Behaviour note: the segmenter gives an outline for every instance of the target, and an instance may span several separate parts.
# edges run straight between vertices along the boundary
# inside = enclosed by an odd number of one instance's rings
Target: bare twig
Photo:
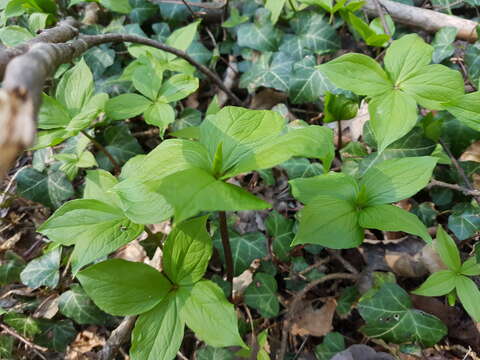
[[[113,166],[115,175],[119,175],[121,171],[121,168],[119,164],[115,159],[111,153],[99,142],[87,132],[82,130],[81,133],[91,141],[99,150],[105,154],[105,155],[109,160]]]
[[[114,330],[112,332],[104,347],[99,351],[97,355],[99,360],[108,360],[113,359],[120,346],[126,342],[134,326],[136,320],[136,316],[126,316],[122,321],[118,327]]]
[[[332,280],[337,280],[341,279],[346,280],[355,280],[359,277],[357,274],[341,273],[333,273],[320,278],[308,284],[299,292],[295,295],[292,301],[289,306],[287,314],[283,324],[281,344],[279,354],[277,357],[277,360],[284,360],[287,348],[287,344],[288,334],[292,325],[292,321],[298,311],[300,303],[305,295],[313,289],[323,283]]]
[[[391,33],[385,18],[385,14],[384,10],[381,6],[379,2],[379,0],[373,0],[374,5],[377,11],[377,13],[380,18],[385,34],[388,34],[386,35],[391,36]],[[389,42],[393,41],[390,38]]]
[[[43,360],[47,360],[47,358],[41,353],[48,351],[48,349],[44,347],[35,344],[26,338],[16,332],[15,331],[4,324],[0,323],[0,328],[8,334],[14,337],[23,343],[28,347],[32,349],[36,354],[39,357]]]
[[[351,263],[341,256],[340,251],[331,249],[327,249],[327,252],[333,257],[341,263],[347,271],[358,276],[359,272]]]
[[[452,153],[450,149],[444,140],[440,139],[439,142],[441,145],[443,149],[449,157],[452,162],[458,173],[462,179],[467,189],[471,191],[474,191],[475,189],[472,185],[468,177],[463,169],[460,165],[458,161]],[[478,204],[480,205],[480,195],[472,195]]]
[[[480,196],[480,190],[471,190],[465,187],[459,186],[461,185],[447,183],[445,182],[432,179],[428,185],[427,188],[438,187],[448,188],[449,189],[461,192],[466,195],[469,196]]]

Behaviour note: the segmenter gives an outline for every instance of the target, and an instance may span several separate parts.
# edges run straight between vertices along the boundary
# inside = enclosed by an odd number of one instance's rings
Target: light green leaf
[[[455,41],[458,30],[456,27],[443,27],[436,33],[434,39],[432,43],[434,50],[432,58],[433,63],[440,63],[453,55],[455,51],[455,46],[451,44]]]
[[[480,291],[474,281],[464,276],[458,276],[456,280],[456,288],[457,294],[463,306],[467,312],[476,322],[480,322],[480,306],[479,308],[480,300]]]
[[[401,231],[419,236],[420,237],[427,242],[432,242],[432,240],[425,225],[419,220],[417,216],[396,206],[390,205],[374,205],[361,210],[359,216],[359,225],[365,228],[370,228],[387,231]]]
[[[382,32],[380,34],[375,31],[374,26],[375,25],[371,26],[363,20],[355,15],[350,11],[345,13],[344,17],[349,25],[353,28],[354,32],[360,36],[364,40],[367,45],[381,47],[387,44],[390,37]]]
[[[409,34],[402,37],[398,40],[393,41],[387,50],[384,60],[385,67],[387,72],[395,83],[398,84],[405,80],[412,73],[429,64],[431,60],[433,51],[434,50],[431,46],[424,42],[424,40],[416,34]]]
[[[29,30],[33,33],[31,34],[36,34],[47,27],[47,24],[50,18],[51,18],[51,14],[43,13],[37,12],[39,13],[34,13],[29,16],[28,20],[28,24]]]
[[[442,65],[436,64],[425,66],[411,73],[407,77],[402,83],[398,85],[401,90],[414,97],[421,106],[434,110],[440,110],[444,109],[443,103],[454,101],[459,98],[464,94],[464,85],[463,78],[460,72],[455,70],[450,69]]]
[[[72,267],[74,272],[78,271],[81,267],[114,251],[137,237],[143,230],[143,226],[135,224],[128,220],[120,209],[97,200],[81,199],[68,202],[56,211],[38,230],[53,241],[63,245],[76,245],[72,255]]]
[[[15,330],[22,336],[29,338],[33,338],[33,336],[40,333],[41,331],[37,320],[19,313],[9,312],[3,316],[3,322],[7,325],[11,327]]]
[[[149,59],[147,58],[145,63],[143,63],[134,70],[132,80],[134,87],[142,94],[154,102],[156,99],[163,80],[163,69],[159,65],[157,61],[153,60],[148,61]]]
[[[177,101],[186,97],[194,92],[198,89],[199,83],[198,78],[191,76],[183,74],[177,74],[168,79],[161,87],[158,94],[158,98],[160,101],[168,103]]]
[[[477,261],[476,257],[471,257],[463,263],[461,268],[460,271],[461,274],[469,276],[476,276],[480,275],[480,265]]]
[[[375,295],[362,301],[358,305],[358,309],[360,314],[367,323],[362,329],[363,333],[369,337],[380,338],[386,341],[400,344],[406,342],[417,342],[425,346],[432,346],[442,339],[447,333],[447,328],[439,319],[431,315],[418,310],[413,309],[411,300],[409,296],[402,288],[395,284],[391,283],[385,283]]]
[[[163,269],[172,282],[179,285],[190,285],[195,283],[202,278],[207,268],[212,252],[212,241],[206,230],[206,222],[208,217],[205,216],[192,219],[176,225],[168,237],[164,245],[163,254]]]
[[[104,325],[106,320],[107,315],[97,308],[84,291],[78,284],[72,284],[69,290],[65,292],[60,296],[58,305],[60,312],[67,317],[72,319],[79,324],[91,324]]]
[[[364,232],[358,223],[358,213],[356,207],[353,202],[326,195],[318,195],[309,202],[299,213],[300,219],[300,223],[298,231],[291,246],[300,244],[309,243],[316,244],[331,248],[339,249],[356,247],[362,243],[364,238]]]
[[[85,199],[95,199],[102,202],[113,205],[116,207],[120,207],[120,202],[118,196],[114,193],[112,189],[119,181],[110,173],[104,170],[89,170],[85,178],[85,185],[83,197]]]
[[[242,158],[250,154],[255,149],[276,139],[281,132],[285,125],[285,120],[278,113],[273,111],[251,110],[238,107],[228,106],[219,111],[215,116],[210,116],[204,121],[200,127],[200,141],[206,148],[208,152],[210,162],[213,166],[213,160],[218,147],[222,143],[223,155],[221,175],[225,173],[239,163]]]
[[[417,106],[414,98],[399,90],[392,90],[381,96],[373,98],[369,104],[370,124],[377,142],[379,152],[383,152],[385,148],[411,131],[415,125],[417,120]]]
[[[324,73],[329,79],[334,84],[342,89],[349,90],[359,95],[378,96],[393,90],[393,84],[379,64],[369,57],[362,54],[355,54],[351,53],[342,56],[318,67],[320,71]]]
[[[132,334],[132,346],[130,352],[131,360],[171,360],[175,358],[176,354],[180,348],[183,338],[185,325],[180,316],[182,305],[176,297],[176,293],[171,293],[161,301],[158,305],[148,312],[139,316]]]
[[[175,112],[173,108],[168,104],[160,102],[155,102],[150,105],[146,110],[144,114],[145,123],[159,127],[162,131],[166,129],[169,125],[175,121]]]
[[[21,44],[35,37],[29,30],[23,27],[15,25],[10,25],[0,29],[0,40],[5,46],[9,47],[13,47]]]
[[[460,121],[467,126],[477,131],[480,131],[480,91],[470,93],[462,96],[454,100],[444,104],[444,108],[453,115]]]
[[[21,273],[20,276],[22,283],[33,289],[35,289],[41,286],[46,286],[54,289],[58,283],[60,275],[59,271],[61,252],[61,246],[51,251],[40,257],[30,261]]]
[[[455,288],[456,284],[456,274],[451,270],[440,270],[430,275],[427,279],[419,288],[412,292],[417,295],[428,296],[441,296],[445,295],[449,293]]]
[[[59,102],[55,99],[45,94],[42,94],[42,104],[40,108],[39,114],[38,127],[41,129],[52,129],[61,127],[65,127],[70,123],[71,118],[66,108]]]
[[[56,98],[68,111],[71,117],[72,117],[80,113],[82,109],[87,103],[93,95],[94,91],[94,87],[93,76],[88,66],[83,58],[77,63],[77,64],[63,75],[56,89]]]
[[[304,157],[321,159],[324,166],[324,171],[328,171],[334,157],[333,136],[332,130],[325,127],[311,125],[305,128],[295,129],[290,131],[274,140],[263,144],[259,144],[250,154],[245,154],[241,160],[230,170],[222,178],[228,178],[238,174],[256,170],[271,168],[288,160],[292,157]]]
[[[168,37],[166,41],[166,45],[172,46],[182,51],[186,51],[189,47],[193,41],[197,33],[197,29],[201,21],[196,21],[186,26],[176,30]],[[175,54],[167,53],[165,58],[170,61],[176,58]]]
[[[344,120],[348,120],[356,116],[358,109],[358,105],[357,101],[352,100],[342,94],[336,95],[330,92],[326,92],[324,100],[324,116],[323,121],[328,123],[329,122],[339,121]]]
[[[277,297],[277,283],[275,279],[272,275],[264,273],[257,273],[254,278],[253,282],[246,288],[244,295],[244,300],[247,305],[259,311],[260,315],[265,318],[270,318],[278,315],[280,306]]]
[[[431,177],[434,168],[437,162],[437,158],[425,156],[426,157],[417,157],[386,160],[370,168],[361,179],[360,183],[360,187],[365,187],[367,196],[367,201],[366,205],[375,205],[396,202],[407,198],[415,194],[427,185]]]
[[[199,168],[194,168],[177,173],[162,180],[156,190],[171,204],[175,211],[175,219],[178,223],[203,211],[229,211],[252,210],[261,210],[271,207],[270,204],[254,196],[245,190],[237,186],[218,180],[209,173]],[[193,184],[191,179],[196,179]]]
[[[123,316],[140,314],[150,310],[158,304],[168,293],[172,286],[169,280],[163,275],[155,269],[146,264],[128,261],[121,259],[111,259],[91,266],[80,272],[77,276],[85,291],[98,307],[104,311],[114,315],[119,315]]]
[[[146,111],[152,102],[143,96],[136,94],[123,94],[109,100],[106,104],[106,108],[105,108],[107,116],[114,120],[121,120],[130,118],[141,114]]]
[[[131,6],[130,5],[129,0],[99,0],[102,5],[108,9],[112,10],[112,11],[124,14],[129,14],[132,10]]]
[[[266,0],[265,8],[271,11],[271,21],[273,25],[275,25],[281,13],[286,2],[286,0]]]
[[[186,300],[185,304],[182,310],[181,316],[189,328],[193,330],[199,339],[214,347],[239,346],[245,346],[238,332],[237,318],[234,307],[226,298],[220,287],[211,281],[207,280],[201,280],[195,284],[192,288],[185,288],[181,289]]]
[[[323,166],[318,162],[312,162],[305,158],[294,157],[277,166],[285,170],[289,179],[306,178],[315,176],[323,174]]]
[[[92,126],[92,122],[104,111],[106,104],[108,100],[108,95],[104,93],[99,93],[90,98],[86,103],[82,109],[80,113],[73,117],[66,130],[77,132],[86,128]]]
[[[239,276],[244,271],[249,268],[253,260],[265,257],[268,253],[267,244],[267,240],[263,234],[259,232],[248,233],[241,235],[229,230],[230,245],[231,245],[234,269],[234,275]],[[218,251],[223,263],[225,263],[224,252],[223,246],[218,233],[214,243],[214,244]]]
[[[307,204],[317,196],[321,195],[328,196],[334,196],[344,200],[346,200],[354,202],[357,198],[359,191],[359,187],[357,181],[352,177],[346,174],[342,173],[331,172],[331,173],[326,174],[304,179],[299,179],[291,180],[289,183],[291,187],[293,196],[298,200],[305,204]]]
[[[435,243],[435,248],[440,257],[445,265],[451,270],[455,272],[459,271],[461,267],[461,262],[460,255],[459,251],[455,242],[444,230],[442,226],[438,226],[437,231],[437,237]]]

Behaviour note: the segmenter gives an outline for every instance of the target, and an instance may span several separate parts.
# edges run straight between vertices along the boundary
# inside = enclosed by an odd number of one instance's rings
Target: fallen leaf
[[[67,348],[65,360],[78,360],[95,359],[94,354],[87,354],[97,347],[103,347],[105,344],[105,339],[97,334],[97,327],[92,326],[78,334],[73,342]]]
[[[250,265],[250,267],[243,272],[238,276],[233,278],[233,297],[236,298],[242,296],[245,290],[253,281],[253,277],[256,271],[260,267],[261,263],[261,259],[254,259]]]
[[[463,161],[469,161],[480,162],[480,141],[477,141],[469,146],[463,153],[458,160]]]
[[[52,319],[57,313],[59,309],[58,306],[59,298],[58,294],[53,294],[48,297],[42,301],[42,303],[38,306],[33,315],[34,318],[39,318]]]
[[[421,277],[427,274],[428,271],[424,263],[415,256],[411,256],[410,254],[402,252],[389,251],[387,250],[385,254],[385,261],[395,274],[400,276],[413,278],[417,277]]]
[[[377,353],[374,349],[366,345],[352,345],[347,349],[335,355],[331,360],[394,360],[394,357],[386,353],[381,352]]]
[[[135,262],[143,262],[147,255],[145,250],[140,244],[138,240],[134,240],[116,251],[113,257]]]
[[[266,110],[270,110],[276,105],[283,102],[287,99],[287,94],[270,88],[265,88],[254,95],[252,99],[250,107],[251,109]]]
[[[329,333],[333,329],[332,324],[333,318],[337,305],[335,299],[331,298],[319,309],[313,309],[311,305],[305,307],[294,317],[291,329],[292,335],[298,335],[302,336],[309,335],[321,337]]]

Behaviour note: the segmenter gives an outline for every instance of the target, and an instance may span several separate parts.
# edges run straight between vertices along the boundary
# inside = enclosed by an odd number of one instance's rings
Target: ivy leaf
[[[294,221],[283,216],[276,211],[272,211],[269,215],[265,221],[265,226],[268,234],[273,237],[273,241],[272,246],[274,254],[282,261],[288,261],[289,259],[290,245],[294,237],[293,229]]]
[[[6,324],[14,329],[21,335],[28,338],[33,338],[37,334],[41,333],[41,330],[37,321],[31,317],[19,313],[9,312],[3,316],[3,320]]]
[[[88,296],[78,284],[72,284],[70,289],[62,294],[59,299],[59,309],[61,313],[67,317],[72,319],[79,324],[93,324],[104,325],[108,316],[95,306]]]
[[[243,341],[238,332],[237,317],[233,305],[227,301],[223,292],[220,287],[211,281],[207,280],[201,280],[190,288],[181,288],[181,296],[186,299],[185,304],[182,309],[181,317],[186,323],[189,328],[193,330],[199,339],[214,347],[239,346],[245,346]]]
[[[459,209],[454,211],[450,216],[448,220],[448,227],[455,235],[461,241],[471,237],[477,233],[480,229],[480,222],[479,211],[471,206],[467,206],[469,207]]]
[[[465,64],[467,68],[468,77],[474,84],[478,84],[480,77],[480,42],[475,42],[477,43],[467,45],[464,57]]]
[[[307,56],[302,61],[294,63],[293,68],[293,72],[290,79],[289,88],[289,98],[293,104],[299,104],[317,101],[327,91],[333,91],[334,87],[324,74],[315,67],[316,65],[315,58],[312,56]]]
[[[297,40],[302,48],[307,49],[316,54],[322,54],[334,51],[340,49],[340,44],[339,39],[335,30],[322,15],[311,11],[303,11],[298,13],[290,22],[290,24],[297,37]]]
[[[378,145],[378,150],[380,153],[384,151],[386,147],[405,135],[414,127],[417,120],[417,106],[414,98],[399,90],[392,90],[379,97],[375,97],[369,104],[370,122],[371,127]],[[389,122],[384,120],[389,118]]]
[[[173,359],[180,348],[183,339],[185,323],[180,317],[180,313],[182,305],[176,297],[175,293],[171,293],[160,302],[160,303],[147,313],[141,314],[136,322],[132,335],[132,346],[130,352],[131,360],[169,360]]]
[[[425,156],[421,157],[396,159],[392,159],[384,161],[372,167],[365,173],[360,182],[360,187],[365,187],[368,200],[367,201],[368,205],[382,204],[396,202],[410,197],[419,191],[427,185],[431,177],[432,172],[437,162],[437,158]]]
[[[478,305],[480,302],[480,291],[474,281],[466,276],[461,275],[456,278],[456,287],[457,294],[463,306],[467,312],[476,322],[480,321],[480,309]]]
[[[131,315],[135,315],[146,312],[156,306],[168,293],[171,289],[172,285],[167,278],[155,269],[146,264],[127,261],[120,259],[112,259],[91,266],[80,272],[77,276],[85,291],[98,307],[104,311],[114,315],[119,315],[124,316]]]
[[[345,341],[343,336],[339,333],[335,332],[331,332],[326,335],[323,340],[322,344],[317,345],[315,349],[315,354],[319,360],[330,360],[333,356],[339,352],[343,351],[345,348]]]
[[[206,230],[206,226],[207,216],[192,219],[179,224],[175,227],[169,235],[164,245],[163,269],[170,280],[179,285],[190,285],[200,280],[203,276],[207,268],[212,252],[212,242]]]
[[[130,0],[130,5],[133,9],[129,13],[129,19],[133,22],[141,24],[155,15],[158,11],[158,7],[151,3],[145,0]]]
[[[437,318],[431,315],[418,310],[413,309],[411,300],[407,293],[398,285],[391,283],[385,283],[373,297],[359,302],[358,309],[360,314],[367,324],[361,330],[369,337],[378,337],[384,340],[396,343],[411,342],[417,342],[425,346],[432,346],[442,339],[447,333],[447,327]]]
[[[246,47],[263,52],[276,51],[278,48],[279,43],[283,33],[277,28],[270,23],[266,22],[264,23],[246,23],[242,24],[237,27],[237,42],[240,47]]]
[[[456,48],[451,44],[455,41],[458,29],[454,27],[443,27],[436,33],[431,45],[433,46],[434,50],[432,58],[432,63],[440,63],[454,54]]]
[[[279,302],[276,296],[277,288],[277,283],[275,279],[272,275],[264,273],[257,273],[254,278],[253,282],[246,288],[244,295],[244,300],[247,305],[259,311],[262,317],[269,318],[277,316],[279,312]]]
[[[18,191],[19,195],[26,198],[43,204],[52,208],[57,208],[66,200],[74,195],[74,189],[64,173],[60,171],[51,170],[46,174],[38,171],[32,168],[25,168],[19,172],[17,179]]]
[[[235,358],[235,354],[231,351],[227,349],[220,348],[216,348],[209,346],[205,346],[198,350],[195,355],[197,360],[234,360]]]
[[[374,205],[361,210],[359,216],[359,225],[365,228],[370,228],[388,231],[401,231],[416,235],[420,237],[429,244],[432,240],[425,225],[419,220],[417,216],[394,205]]]
[[[265,257],[268,253],[267,246],[267,240],[263,234],[259,232],[248,233],[241,235],[231,231],[229,234],[234,266],[234,276],[239,276],[244,271],[249,268],[252,261],[258,259]],[[214,242],[215,247],[217,248],[223,263],[225,263],[223,246],[219,237],[217,237]]]
[[[136,138],[132,136],[126,124],[123,123],[118,125],[109,127],[103,130],[101,142],[118,163],[123,163],[132,157],[143,152],[141,147]],[[97,154],[97,160],[100,167],[106,170],[112,170],[114,167],[102,151]]]
[[[289,179],[305,178],[319,175],[323,173],[323,168],[321,164],[317,162],[310,162],[309,160],[304,158],[294,157],[279,165],[280,168],[284,169],[287,173]]]
[[[300,219],[300,226],[291,246],[300,244],[309,243],[321,245],[336,249],[351,248],[355,247],[362,243],[364,236],[364,232],[358,223],[358,214],[355,204],[349,201],[326,195],[318,195],[305,206],[299,213]]]
[[[417,295],[428,296],[441,296],[449,294],[456,286],[456,274],[451,270],[442,270],[434,273],[427,278],[427,279],[419,288],[412,292]]]
[[[0,271],[0,285],[7,285],[11,283],[16,282],[20,280],[20,275],[25,266],[25,261],[19,256],[11,250],[7,250],[1,262]]]
[[[35,337],[35,342],[40,345],[45,346],[57,352],[64,352],[69,344],[73,341],[77,333],[77,331],[73,325],[72,321],[68,320],[57,320],[51,321],[42,319],[40,323],[41,333]]]
[[[393,85],[388,76],[378,63],[366,55],[350,53],[337,58],[325,64],[318,66],[318,69],[326,75],[331,82],[343,89],[349,90],[359,95],[378,96],[384,94],[393,90]]]
[[[60,277],[59,270],[61,254],[61,246],[49,252],[44,255],[29,262],[20,275],[21,281],[30,288],[35,289],[41,286],[46,286],[54,289],[57,285]]]
[[[283,52],[263,52],[260,56],[251,66],[247,71],[243,73],[240,79],[240,88],[247,88],[251,92],[252,92],[259,87],[263,86],[286,92],[289,88],[290,78],[294,61],[290,55]]]
[[[76,245],[72,254],[72,269],[75,273],[83,266],[116,250],[137,237],[143,230],[143,226],[134,224],[128,220],[120,209],[97,200],[85,199],[80,199],[68,202],[56,211],[38,230],[53,241],[63,245]]]

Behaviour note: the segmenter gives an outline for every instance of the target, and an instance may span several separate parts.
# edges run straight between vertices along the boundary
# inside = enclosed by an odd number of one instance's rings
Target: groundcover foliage
[[[0,297],[0,358],[80,358],[89,352],[128,353],[133,360],[206,359],[295,359],[304,354],[327,360],[360,342],[391,353],[413,356],[444,341],[454,345],[458,340],[442,312],[453,312],[470,331],[480,319],[480,247],[476,243],[480,226],[479,162],[480,144],[479,44],[456,43],[457,29],[445,27],[434,36],[420,36],[394,22],[388,14],[369,20],[362,14],[362,1],[290,0],[234,0],[214,12],[214,25],[202,18],[212,10],[212,3],[135,0],[99,1],[1,0],[0,40],[6,47],[20,46],[70,15],[94,13],[95,20],[85,20],[79,31],[84,35],[124,34],[151,39],[174,49],[157,48],[132,40],[98,45],[55,68],[41,95],[36,141],[12,172],[1,195],[0,214],[7,220],[2,228],[0,283],[5,288]],[[460,344],[478,348],[478,342],[461,339]],[[119,331],[125,331],[120,342],[113,339]],[[21,220],[27,215],[33,219],[25,226]]]

